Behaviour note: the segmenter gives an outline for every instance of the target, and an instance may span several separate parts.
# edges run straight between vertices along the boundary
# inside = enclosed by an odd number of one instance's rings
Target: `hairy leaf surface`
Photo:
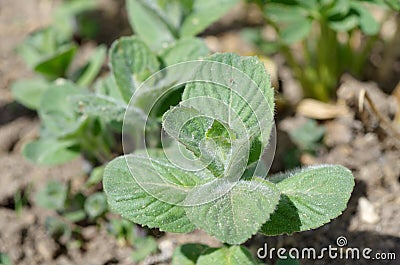
[[[259,230],[264,223],[269,219],[279,201],[280,193],[273,183],[262,180],[256,181],[240,181],[227,193],[216,200],[209,203],[191,207],[187,207],[186,211],[191,221],[198,227],[203,229],[209,234],[214,236],[223,242],[231,244],[240,244],[244,242]],[[229,183],[224,184],[222,183],[219,185],[229,185]]]
[[[209,80],[211,76],[212,82],[196,82],[190,83],[186,86],[182,98],[186,107],[192,107],[199,110],[201,114],[210,115],[218,115],[218,117],[226,116],[229,122],[233,119],[235,114],[248,130],[247,137],[262,137],[263,143],[267,144],[273,119],[274,97],[274,92],[271,86],[269,78],[262,63],[254,57],[242,57],[235,54],[215,54],[206,60],[222,63],[213,65],[211,69],[207,66],[199,69],[196,76],[200,80]],[[215,100],[220,101],[220,105],[227,105],[229,110],[220,108],[215,110]],[[210,98],[210,100],[199,101],[197,98]],[[203,104],[213,104],[209,106]]]
[[[160,157],[153,159],[145,156],[132,155],[120,157],[110,162],[105,171],[103,180],[104,188],[108,198],[108,202],[111,208],[126,218],[134,222],[151,227],[157,227],[163,230],[173,232],[191,232],[195,227],[187,217],[184,207],[167,203],[155,197],[147,192],[143,187],[161,196],[167,196],[172,195],[176,198],[168,198],[164,197],[164,199],[176,200],[177,204],[185,199],[185,195],[192,187],[205,181],[204,176],[199,176],[192,173],[186,172],[169,164],[167,160]],[[132,177],[127,162],[134,170]],[[176,193],[171,193],[169,189],[176,189]],[[137,180],[141,181],[139,186]]]
[[[276,210],[269,221],[263,225],[261,232],[268,235],[275,235],[285,233],[290,234],[294,232],[309,230],[319,227],[340,215],[346,207],[354,186],[354,178],[349,170],[341,166],[335,165],[323,165],[303,169],[271,177],[269,180],[275,183],[282,194],[280,201]]]

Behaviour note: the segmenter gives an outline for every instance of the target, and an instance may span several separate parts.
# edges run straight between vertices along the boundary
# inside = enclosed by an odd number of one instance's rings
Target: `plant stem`
[[[314,88],[314,96],[318,99],[324,101],[328,101],[332,95],[335,90],[336,83],[338,78],[338,63],[339,58],[337,58],[338,47],[338,43],[336,33],[330,28],[324,19],[319,20],[320,30],[320,35],[317,41],[318,44],[317,51],[318,58],[317,63],[318,81]]]
[[[102,131],[99,135],[95,136],[90,132],[93,131],[89,128],[86,129],[85,129],[83,134],[80,138],[80,142],[79,142],[82,149],[92,156],[98,161],[102,163],[105,163],[111,160],[112,156],[112,154],[108,144],[107,143],[107,138],[110,138],[107,132],[109,132],[103,128],[101,131]],[[89,126],[91,125],[86,125]]]

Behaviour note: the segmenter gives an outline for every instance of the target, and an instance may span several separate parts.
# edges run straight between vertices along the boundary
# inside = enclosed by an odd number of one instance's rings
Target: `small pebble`
[[[362,222],[370,224],[374,224],[378,223],[380,219],[376,212],[374,207],[370,201],[366,198],[365,197],[361,197],[358,202],[358,210]]]

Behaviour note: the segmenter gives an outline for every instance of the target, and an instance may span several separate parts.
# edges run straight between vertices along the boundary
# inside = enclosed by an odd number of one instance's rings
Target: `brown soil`
[[[10,92],[10,84],[17,79],[33,76],[22,61],[13,52],[16,46],[30,32],[50,23],[52,11],[58,2],[50,0],[16,0],[0,2],[0,251],[8,254],[15,264],[132,264],[130,257],[132,249],[118,244],[114,238],[108,234],[106,224],[82,226],[83,245],[79,247],[67,247],[53,240],[46,232],[44,221],[48,216],[56,216],[54,212],[43,209],[34,204],[33,194],[49,180],[54,179],[73,182],[73,186],[78,186],[86,176],[85,170],[86,164],[81,157],[65,165],[51,168],[37,166],[25,160],[21,154],[21,146],[37,135],[39,123],[34,113],[15,103]],[[324,140],[325,146],[316,157],[302,156],[303,164],[329,163],[341,164],[351,169],[356,177],[356,186],[347,209],[339,218],[318,229],[289,236],[266,237],[258,235],[252,238],[247,244],[253,252],[267,243],[271,247],[314,247],[318,249],[331,245],[336,246],[336,237],[345,236],[348,241],[348,247],[370,248],[377,252],[396,252],[397,261],[383,261],[303,260],[301,264],[400,264],[400,139],[396,141],[389,128],[385,127],[365,103],[366,109],[362,114],[358,109],[358,96],[361,89],[366,89],[382,115],[393,119],[400,107],[395,98],[382,93],[374,84],[363,84],[349,77],[344,77],[338,93],[338,102],[348,107],[348,113],[329,120],[319,121],[326,126],[327,131]],[[164,233],[158,240],[160,250],[158,254],[148,257],[142,264],[169,264],[174,246],[188,242],[197,242],[218,246],[218,241],[208,236],[203,232],[197,231],[186,235]],[[283,128],[279,133],[277,157],[274,166],[275,170],[282,170],[281,160],[289,144]],[[19,193],[28,195],[28,203],[19,213],[14,210],[14,194]],[[100,40],[108,43],[118,35],[106,23],[109,29],[99,36]],[[121,8],[121,1],[115,2],[105,0],[101,2],[114,8],[112,12]],[[129,34],[126,20],[117,23],[121,34]],[[102,16],[112,22],[112,15],[102,10]],[[228,41],[237,39],[235,35],[227,34]],[[291,122],[302,117],[296,116],[285,120]],[[285,127],[279,125],[286,121],[282,119],[277,128]]]
[[[315,230],[284,236],[271,237],[257,236],[248,243],[253,250],[257,249],[263,246],[265,242],[271,247],[300,248],[313,247],[318,250],[331,245],[337,248],[336,239],[341,236],[347,237],[347,248],[371,248],[374,253],[396,253],[397,260],[328,260],[324,259],[315,261],[304,260],[302,264],[400,264],[398,259],[400,254],[400,147],[400,140],[391,135],[390,130],[382,125],[366,103],[364,112],[358,112],[358,97],[361,90],[366,89],[381,114],[391,118],[400,110],[400,105],[395,98],[384,94],[374,83],[362,83],[349,76],[343,76],[342,84],[338,91],[338,104],[345,104],[348,108],[348,113],[329,120],[321,121],[325,126],[324,148],[318,152],[318,156],[314,157],[306,154],[301,157],[302,164],[341,164],[352,170],[356,180],[356,185],[349,203],[348,207],[341,216],[331,222]],[[278,128],[286,128],[285,123],[295,124],[305,118],[298,115],[293,118],[286,118],[278,124]],[[279,153],[279,135],[278,138],[278,157],[275,157],[275,165],[280,160]],[[285,148],[289,145],[285,142]]]

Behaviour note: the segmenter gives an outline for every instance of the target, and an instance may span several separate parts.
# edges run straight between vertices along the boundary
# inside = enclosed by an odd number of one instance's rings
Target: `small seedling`
[[[72,235],[72,230],[70,226],[65,222],[57,218],[53,217],[47,217],[45,221],[45,228],[48,234],[58,242],[68,242]]]
[[[36,194],[36,202],[39,206],[56,211],[68,220],[72,222],[79,222],[88,218],[93,221],[102,216],[108,211],[108,208],[105,196],[103,192],[98,192],[93,194],[86,198],[83,194],[79,192],[75,194],[71,193],[69,184],[65,184],[54,181],[49,181],[45,187]]]
[[[135,240],[136,236],[135,224],[125,219],[111,219],[109,223],[108,224],[108,232],[114,236],[116,238],[119,245],[134,245]]]
[[[89,160],[96,160],[105,161],[111,156],[108,142],[104,138],[110,139],[109,135],[94,135],[93,130],[100,126],[94,120],[80,119],[71,112],[70,103],[66,98],[79,93],[88,93],[86,87],[90,86],[98,75],[106,57],[106,48],[103,44],[95,48],[87,61],[83,62],[78,66],[73,63],[77,58],[79,48],[73,39],[73,35],[77,29],[74,21],[77,15],[94,8],[96,5],[95,1],[88,1],[76,0],[65,3],[55,11],[56,15],[52,25],[33,33],[16,49],[28,66],[38,74],[35,78],[28,80],[19,80],[12,84],[12,92],[15,99],[24,106],[38,112],[43,124],[40,139],[29,144],[24,150],[25,156],[36,163],[50,165],[67,162],[77,156],[81,152],[87,152]],[[98,148],[92,152],[93,146]],[[60,120],[58,126],[56,120]]]
[[[47,183],[47,185],[41,190],[39,190],[36,194],[35,202],[41,207],[54,210],[60,210],[64,209],[67,199],[69,191],[68,192],[69,188],[68,185],[59,182],[53,181],[51,181]]]
[[[14,194],[13,198],[14,208],[17,214],[19,215],[22,213],[23,209],[25,206],[29,206],[29,198],[31,190],[31,185],[28,185],[25,189],[16,191]]]
[[[133,246],[134,250],[132,254],[132,259],[135,263],[141,261],[149,255],[155,253],[158,248],[156,240],[151,236],[146,236],[144,232],[142,233],[140,232],[141,228],[129,221],[125,219],[111,219],[108,228],[109,233],[116,237],[118,244],[123,246],[128,245]]]
[[[78,69],[70,69],[71,64],[78,50],[78,46],[73,39],[74,34],[80,31],[79,25],[76,18],[84,12],[95,9],[97,3],[93,0],[74,0],[65,3],[55,10],[55,14],[52,25],[32,33],[26,39],[16,50],[25,61],[28,66],[43,77],[49,80],[54,80],[58,78],[67,78],[77,82],[80,85],[89,85],[97,75],[104,60],[106,50],[104,46],[97,47],[87,63]],[[19,96],[23,93],[22,88],[17,87],[15,93]]]
[[[106,213],[108,209],[106,197],[104,193],[102,192],[98,192],[91,195],[86,199],[84,204],[84,208],[90,219],[95,219],[99,217],[100,217]]]

